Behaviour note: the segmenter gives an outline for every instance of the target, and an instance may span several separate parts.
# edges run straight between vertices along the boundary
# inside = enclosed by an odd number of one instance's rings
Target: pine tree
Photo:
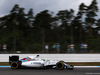
[[[92,37],[93,33],[93,25],[94,25],[96,21],[95,17],[97,16],[98,8],[96,0],[91,1],[93,2],[88,6],[86,17],[87,15],[86,22],[87,27],[89,30],[89,35],[91,35]]]
[[[98,35],[100,35],[100,19],[98,19],[96,24],[97,26],[96,30]]]
[[[36,15],[34,23],[34,26],[40,28],[48,28],[46,29],[51,28],[52,17],[51,14],[50,15],[48,10],[45,10]]]
[[[30,9],[28,12],[27,17],[27,21],[30,27],[32,27],[34,19],[33,13],[34,15],[33,10],[34,9]]]
[[[45,10],[41,12],[36,15],[33,26],[35,28],[39,31],[37,32],[40,32],[40,37],[36,39],[41,40],[43,46],[42,50],[43,49],[44,52],[44,45],[46,41],[46,39],[49,39],[45,37],[48,37],[46,35],[49,31],[51,28],[52,19],[52,15],[48,13],[50,12],[47,10]],[[41,37],[43,38],[40,38]]]
[[[68,10],[65,10],[59,11],[57,15],[58,21],[62,22],[61,23],[60,27],[62,27],[60,28],[66,30],[62,33],[66,33],[63,35],[67,36],[65,35],[70,36],[71,42],[72,44],[73,42],[73,25],[71,24],[74,17],[74,10],[72,9]],[[70,32],[70,33],[69,34],[69,32]]]
[[[78,39],[80,43],[84,40],[81,40],[85,38],[83,38],[84,34],[83,33],[85,29],[85,19],[87,7],[83,2],[81,5],[80,3],[79,10],[79,11],[75,19],[77,24],[76,23],[77,26],[75,27],[79,29],[77,29],[78,31],[78,35],[79,33],[78,37],[79,36],[78,38],[80,39]],[[74,22],[74,24],[75,24],[75,23]]]

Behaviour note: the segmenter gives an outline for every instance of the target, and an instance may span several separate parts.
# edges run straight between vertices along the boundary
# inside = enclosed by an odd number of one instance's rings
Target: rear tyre
[[[18,66],[18,62],[12,62],[11,64],[11,68],[14,69],[18,69],[19,65]]]
[[[56,69],[60,70],[64,69],[64,63],[63,62],[59,62],[57,63],[56,64]]]

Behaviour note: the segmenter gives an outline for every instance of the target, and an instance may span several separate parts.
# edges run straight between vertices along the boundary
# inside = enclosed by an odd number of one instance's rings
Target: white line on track
[[[74,66],[74,68],[100,68],[100,66]]]

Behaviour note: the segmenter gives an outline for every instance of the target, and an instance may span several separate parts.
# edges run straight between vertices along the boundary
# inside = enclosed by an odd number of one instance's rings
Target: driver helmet
[[[45,59],[43,57],[41,60],[45,61]]]

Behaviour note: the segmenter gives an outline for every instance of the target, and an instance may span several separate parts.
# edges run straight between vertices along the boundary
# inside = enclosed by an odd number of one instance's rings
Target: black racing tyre
[[[64,69],[64,63],[62,62],[57,62],[56,65],[56,69],[60,70]]]
[[[14,69],[18,69],[19,65],[18,66],[18,62],[12,62],[11,64],[11,68]]]

